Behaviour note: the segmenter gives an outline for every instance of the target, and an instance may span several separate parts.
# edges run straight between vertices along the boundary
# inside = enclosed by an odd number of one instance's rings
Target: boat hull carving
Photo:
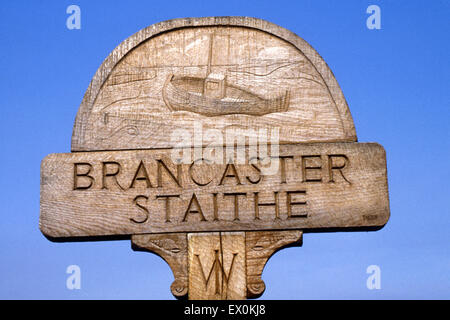
[[[199,77],[181,76],[169,75],[164,85],[162,95],[166,106],[172,111],[187,111],[209,116],[214,116],[234,114],[242,114],[258,116],[276,112],[283,112],[287,111],[289,103],[289,90],[282,95],[272,98],[266,99],[239,87],[226,83],[225,93],[223,98],[219,98],[209,97],[204,94],[205,79]]]

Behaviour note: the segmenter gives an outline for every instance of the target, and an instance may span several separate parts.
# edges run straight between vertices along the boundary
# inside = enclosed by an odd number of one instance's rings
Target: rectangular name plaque
[[[45,235],[56,238],[70,237],[125,235],[153,233],[232,231],[301,229],[306,232],[327,229],[363,228],[374,229],[382,227],[389,219],[389,208],[385,151],[380,145],[373,143],[316,143],[280,145],[278,169],[275,174],[263,175],[261,171],[263,164],[258,161],[244,164],[222,164],[193,162],[184,164],[175,164],[171,159],[172,149],[90,152],[80,152],[48,155],[41,163],[41,205],[40,228]]]

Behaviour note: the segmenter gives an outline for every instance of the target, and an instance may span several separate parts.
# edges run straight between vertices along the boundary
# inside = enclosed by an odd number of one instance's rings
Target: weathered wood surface
[[[82,152],[50,155],[43,160],[41,175],[41,208],[40,227],[43,233],[51,237],[65,237],[184,232],[271,230],[296,229],[314,229],[364,227],[381,227],[388,221],[389,212],[385,152],[381,145],[370,143],[317,143],[279,146],[280,160],[275,174],[263,176],[256,168],[262,169],[261,163],[250,164],[184,164],[174,165],[171,161],[170,150],[113,151],[105,152]]]
[[[201,126],[204,130],[213,129],[223,132],[234,127],[253,130],[280,128],[280,143],[289,143],[323,141],[356,141],[356,134],[352,118],[344,97],[334,76],[319,54],[305,41],[290,31],[266,21],[247,17],[212,17],[177,19],[158,23],[140,31],[124,41],[109,55],[98,70],[85,94],[76,118],[72,140],[72,151],[159,148],[168,148],[174,145],[169,139],[175,130],[182,129],[193,132],[196,126]],[[210,141],[203,139],[203,145],[207,145]],[[191,146],[191,141],[187,141],[185,146]]]
[[[222,232],[212,233],[188,233],[188,246],[189,288],[188,297],[192,300],[228,300],[245,299],[247,291],[246,284],[246,257],[245,232]]]

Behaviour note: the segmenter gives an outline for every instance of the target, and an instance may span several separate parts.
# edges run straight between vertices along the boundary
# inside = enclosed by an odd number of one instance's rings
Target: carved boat
[[[213,116],[234,114],[263,115],[275,112],[283,112],[288,109],[289,97],[289,90],[277,97],[266,99],[248,91],[226,82],[226,77],[220,74],[210,73],[206,78],[186,76],[169,75],[164,85],[162,92],[163,99],[168,108],[173,111],[188,111],[208,116]]]

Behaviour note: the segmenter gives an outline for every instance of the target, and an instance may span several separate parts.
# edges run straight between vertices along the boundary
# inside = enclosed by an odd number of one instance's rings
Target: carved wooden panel
[[[130,235],[133,249],[153,252],[161,256],[171,267],[174,275],[171,291],[177,298],[204,299],[241,299],[261,296],[266,286],[260,277],[267,260],[278,249],[288,245],[300,245],[303,232],[347,230],[373,230],[381,228],[389,218],[389,207],[385,151],[379,144],[358,144],[354,124],[343,94],[329,67],[311,46],[292,32],[264,20],[245,17],[177,18],[150,26],[127,38],[107,57],[94,76],[79,107],[73,130],[71,154],[50,154],[41,163],[41,200],[40,229],[46,236],[75,241],[80,237]],[[230,162],[226,153],[226,161],[200,164],[203,153],[210,146],[235,146],[235,140],[228,141],[229,133],[241,135],[245,132],[244,138],[230,156],[237,160],[239,150],[244,150],[245,162]],[[261,131],[276,140],[265,141],[279,148],[279,154],[268,154],[277,166],[270,174],[266,173],[260,158],[250,164],[251,149],[260,143]],[[171,160],[177,147],[195,152],[189,161],[181,163]]]
[[[250,18],[229,17],[224,18],[180,19],[158,24],[143,30],[129,38],[111,53],[97,72],[82,102],[75,124],[72,142],[72,151],[156,148],[166,148],[174,145],[168,140],[176,129],[194,130],[194,126],[201,126],[203,130],[217,129],[223,132],[230,128],[241,128],[262,129],[280,128],[280,143],[293,143],[304,141],[356,141],[356,134],[348,107],[336,81],[328,67],[318,54],[303,40],[289,31],[264,21]],[[211,141],[202,141],[205,146]]]
[[[41,216],[40,221],[41,230],[47,235],[53,237],[65,237],[200,231],[233,231],[284,229],[309,229],[323,231],[327,228],[382,227],[389,217],[385,153],[383,148],[377,144],[349,143],[317,143],[310,144],[284,145],[280,147],[280,159],[277,171],[269,175],[263,175],[255,169],[261,164],[204,164],[196,169],[192,164],[175,165],[171,162],[168,150],[152,150],[108,152],[83,152],[49,155],[42,164]]]

